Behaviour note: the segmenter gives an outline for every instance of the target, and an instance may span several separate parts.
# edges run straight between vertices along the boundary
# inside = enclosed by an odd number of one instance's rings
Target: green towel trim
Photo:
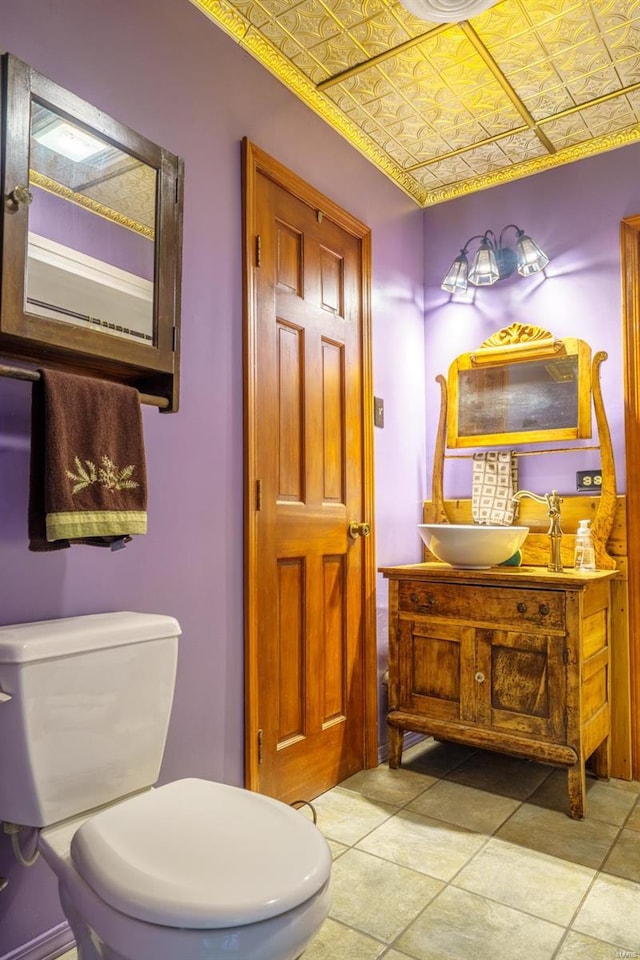
[[[50,542],[61,539],[75,539],[89,537],[122,536],[147,533],[147,511],[129,511],[125,510],[107,511],[71,511],[46,514],[46,539]]]

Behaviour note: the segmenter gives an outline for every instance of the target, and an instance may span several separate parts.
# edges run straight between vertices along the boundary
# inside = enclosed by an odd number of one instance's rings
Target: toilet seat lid
[[[277,916],[302,904],[320,890],[330,877],[331,858],[325,838],[300,812],[283,803],[241,788],[197,779],[185,779],[156,788],[94,814],[75,832],[71,844],[71,857],[79,873],[99,897],[115,909],[131,917],[160,925],[210,929],[244,925]]]

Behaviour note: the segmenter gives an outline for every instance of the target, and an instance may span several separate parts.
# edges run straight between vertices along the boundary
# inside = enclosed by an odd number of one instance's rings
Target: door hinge
[[[172,328],[172,352],[175,352],[176,348],[176,339],[177,335],[176,328],[175,324]]]
[[[258,762],[258,764],[262,764],[263,760],[263,730],[259,729],[257,733]]]
[[[263,495],[262,486],[263,482],[261,478],[256,481],[256,510],[258,511],[262,510],[263,500]]]
[[[256,266],[259,267],[261,266],[262,256],[262,242],[261,235],[256,235]]]
[[[569,662],[569,652],[566,646],[563,649],[563,662],[566,666]]]

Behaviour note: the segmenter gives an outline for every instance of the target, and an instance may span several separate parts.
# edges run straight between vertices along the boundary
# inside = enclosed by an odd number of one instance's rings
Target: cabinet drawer
[[[546,590],[529,590],[448,583],[427,583],[423,581],[405,581],[399,583],[399,613],[417,616],[456,618],[471,623],[488,623],[496,627],[504,626],[513,627],[532,625],[560,630],[564,628],[564,593]]]

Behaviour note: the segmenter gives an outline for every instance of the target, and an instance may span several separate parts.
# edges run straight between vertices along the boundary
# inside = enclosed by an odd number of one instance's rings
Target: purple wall
[[[478,347],[491,333],[514,322],[530,323],[550,329],[557,337],[578,337],[588,342],[594,351],[605,350],[609,355],[601,369],[601,383],[613,441],[619,492],[625,489],[623,380],[620,257],[620,219],[640,212],[640,183],[637,173],[640,160],[640,146],[634,145],[429,209],[425,214],[425,338],[429,348],[426,361],[429,490],[439,403],[439,388],[433,380],[438,373],[446,373],[454,356]],[[453,300],[439,288],[442,278],[468,237],[490,228],[496,233],[514,221],[543,247],[551,261],[544,273],[527,278],[516,276]],[[520,462],[520,486],[542,493],[556,487],[560,492],[575,493],[575,471],[599,466],[598,451],[589,453],[523,458]],[[470,461],[448,462],[445,472],[445,496],[470,497],[471,469]]]
[[[420,557],[415,530],[424,488],[425,440],[422,289],[423,269],[423,212],[186,0],[112,0],[107,4],[88,4],[83,0],[0,0],[0,45],[124,123],[185,158],[182,399],[180,413],[168,416],[143,408],[149,479],[149,533],[116,554],[83,546],[48,555],[27,551],[27,503],[30,389],[26,383],[0,380],[0,622],[9,623],[120,609],[164,612],[178,617],[183,629],[175,704],[162,780],[193,774],[237,784],[243,783],[242,432],[241,140],[244,135],[373,228],[374,392],[385,399],[385,429],[375,431],[378,563],[406,561]],[[28,871],[14,864],[8,843],[0,836],[0,873],[11,881],[0,897],[0,959],[24,948],[62,920],[53,877],[42,863]],[[385,590],[379,598],[384,623]]]

